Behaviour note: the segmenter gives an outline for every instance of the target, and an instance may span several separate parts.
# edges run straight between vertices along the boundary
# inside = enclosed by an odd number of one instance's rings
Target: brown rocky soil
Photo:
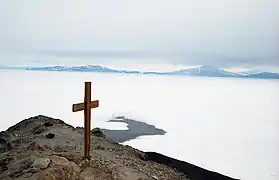
[[[22,180],[78,180],[146,180],[161,180],[165,179],[172,180],[177,180],[188,179],[185,174],[163,164],[160,164],[148,159],[146,154],[131,147],[121,145],[106,138],[104,134],[98,129],[94,129],[92,133],[92,142],[91,159],[89,162],[83,160],[83,128],[75,128],[67,124],[60,120],[42,116],[37,116],[22,121],[9,129],[0,133],[0,180],[7,180],[13,179]]]
[[[10,180],[14,179],[21,180],[191,180],[236,180],[218,173],[209,171],[186,162],[180,161],[155,152],[143,152],[128,146],[124,146],[107,138],[105,134],[98,128],[92,129],[92,140],[91,157],[90,161],[83,161],[83,128],[75,128],[65,123],[61,120],[40,115],[24,120],[4,131],[0,132],[0,180]],[[138,136],[140,133],[137,127],[142,126],[146,133],[151,134],[155,132],[153,126],[145,124],[138,125],[140,123],[129,119],[126,123],[130,123],[131,129],[126,135]],[[109,133],[110,138],[116,137],[121,140],[132,137],[124,137],[120,131],[104,131]],[[156,131],[164,133],[162,130],[156,129]],[[136,131],[132,130],[136,127]]]

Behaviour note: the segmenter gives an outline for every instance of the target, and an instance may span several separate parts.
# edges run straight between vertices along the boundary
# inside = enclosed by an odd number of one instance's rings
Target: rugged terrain
[[[122,145],[107,138],[101,130],[97,128],[92,130],[92,139],[91,160],[87,161],[83,160],[83,128],[75,128],[65,123],[61,120],[40,115],[24,120],[4,131],[0,132],[0,180],[8,180],[12,179],[25,180],[33,180],[37,179],[44,180],[72,180],[76,179],[85,180],[108,180],[112,179],[125,180],[148,180],[171,179],[169,180],[195,179],[199,180],[204,179],[231,179],[231,178],[212,172],[208,171],[187,163],[180,161],[152,152],[142,152],[131,147]]]

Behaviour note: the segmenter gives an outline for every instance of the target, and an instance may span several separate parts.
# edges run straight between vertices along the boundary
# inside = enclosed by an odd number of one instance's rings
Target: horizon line
[[[44,65],[37,65],[33,64],[35,65],[10,65],[6,66],[4,65],[0,65],[0,69],[4,69],[23,68],[37,68],[56,67],[75,67],[90,66],[108,68],[106,69],[121,71],[136,71],[144,73],[167,73],[179,71],[184,70],[188,70],[197,68],[202,67],[207,67],[225,71],[231,73],[240,73],[238,74],[245,73],[249,73],[253,74],[258,73],[274,73],[279,74],[279,70],[278,72],[272,71],[261,71],[249,69],[244,70],[240,71],[233,71],[231,70],[236,68],[220,68],[215,66],[209,65],[196,65],[180,68],[175,69],[167,71],[159,71],[147,70],[149,71],[144,70],[129,68],[118,68],[114,66],[109,66],[98,64],[78,64],[74,65],[64,64],[56,64],[50,65],[52,64]]]

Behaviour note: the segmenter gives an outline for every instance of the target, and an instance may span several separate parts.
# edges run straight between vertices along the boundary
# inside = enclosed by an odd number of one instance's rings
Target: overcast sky
[[[222,67],[247,66],[279,66],[279,0],[116,0],[23,0],[0,0],[0,50],[3,55],[9,52],[25,52],[42,56],[50,56],[57,55],[63,57],[84,57],[92,59],[99,57],[117,57],[114,61],[135,61],[133,57],[140,57],[141,61],[161,61],[165,63],[177,63],[191,65],[204,64]],[[1,58],[2,63],[8,60]]]

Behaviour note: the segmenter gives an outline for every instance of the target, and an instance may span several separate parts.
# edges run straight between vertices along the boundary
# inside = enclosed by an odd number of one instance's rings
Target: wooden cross
[[[84,110],[84,159],[90,159],[90,154],[91,136],[91,114],[91,108],[95,108],[99,107],[99,100],[91,101],[91,82],[85,82],[85,92],[84,101],[83,103],[73,104],[72,111],[75,112]]]

